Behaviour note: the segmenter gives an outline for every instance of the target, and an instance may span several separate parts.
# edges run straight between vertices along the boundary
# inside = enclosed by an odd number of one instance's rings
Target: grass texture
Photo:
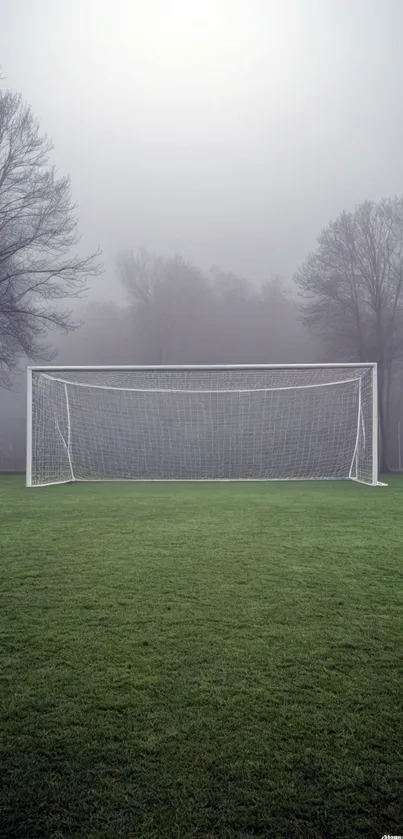
[[[20,476],[0,478],[0,839],[248,839],[352,839],[403,833],[403,480],[391,479],[389,488],[371,488],[350,483],[230,484],[84,484],[26,490]]]

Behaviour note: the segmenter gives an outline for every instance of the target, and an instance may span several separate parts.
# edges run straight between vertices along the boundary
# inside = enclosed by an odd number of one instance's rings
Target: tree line
[[[403,405],[403,197],[392,197],[377,202],[365,201],[352,212],[343,212],[319,233],[316,248],[308,255],[289,284],[276,275],[257,287],[246,279],[218,268],[204,272],[179,255],[165,256],[150,254],[145,249],[124,251],[117,260],[116,275],[124,292],[123,304],[92,303],[84,310],[82,326],[72,317],[69,301],[81,295],[91,277],[96,277],[102,269],[99,250],[83,257],[80,253],[77,216],[68,178],[60,178],[51,163],[51,145],[21,97],[7,90],[0,90],[0,376],[2,381],[0,427],[0,469],[23,463],[23,443],[13,411],[23,418],[22,399],[5,395],[24,359],[39,363],[57,358],[60,363],[101,364],[113,363],[176,364],[336,361],[377,361],[379,374],[379,415],[382,468],[401,467],[397,432]],[[60,329],[69,335],[63,340],[56,336]],[[10,447],[10,437],[17,434],[17,441]]]

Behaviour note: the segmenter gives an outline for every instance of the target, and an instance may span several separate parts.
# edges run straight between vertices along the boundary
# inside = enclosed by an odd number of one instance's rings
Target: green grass
[[[26,490],[20,477],[0,478],[0,730],[0,839],[133,839],[238,839],[267,838],[350,839],[403,833],[403,480],[392,479],[388,488],[373,489],[353,484],[141,485],[82,485]]]

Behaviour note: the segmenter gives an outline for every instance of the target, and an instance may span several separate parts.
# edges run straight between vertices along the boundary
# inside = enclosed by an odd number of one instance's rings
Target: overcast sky
[[[120,0],[0,0],[0,63],[9,87],[20,90],[55,144],[54,159],[61,173],[70,173],[86,248],[102,245],[108,271],[99,282],[98,291],[111,297],[118,291],[113,269],[115,255],[122,249],[141,246],[166,254],[178,251],[206,269],[214,263],[258,281],[275,271],[290,276],[312,246],[321,227],[332,217],[364,199],[403,193],[403,0]]]

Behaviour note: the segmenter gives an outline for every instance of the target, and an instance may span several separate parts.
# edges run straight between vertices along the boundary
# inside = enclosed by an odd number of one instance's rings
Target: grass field
[[[267,838],[350,839],[403,833],[403,480],[391,479],[389,488],[374,489],[352,484],[91,484],[26,490],[20,477],[0,478],[1,681],[0,839],[133,839],[238,839]]]

